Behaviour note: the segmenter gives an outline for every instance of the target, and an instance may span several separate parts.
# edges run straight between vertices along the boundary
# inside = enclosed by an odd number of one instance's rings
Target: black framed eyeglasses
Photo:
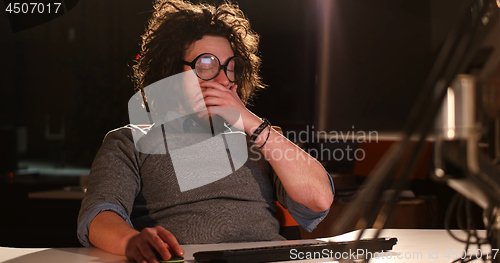
[[[183,61],[183,64],[190,66],[194,71],[197,76],[201,79],[206,81],[211,80],[218,76],[218,75],[222,69],[230,82],[236,82],[241,79],[244,75],[245,71],[245,64],[244,60],[240,57],[234,56],[228,59],[224,65],[221,65],[218,57],[210,53],[203,53],[198,56],[191,62]]]

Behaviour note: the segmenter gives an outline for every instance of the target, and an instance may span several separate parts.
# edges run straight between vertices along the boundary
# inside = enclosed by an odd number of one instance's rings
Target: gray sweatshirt
[[[250,151],[251,144],[246,135],[238,132],[228,134],[224,136],[245,136],[248,144],[248,159],[240,168],[223,178],[200,187],[181,192],[176,176],[170,154],[147,154],[139,152],[134,144],[132,132],[142,132],[135,126],[130,125],[114,130],[107,134],[94,160],[89,177],[89,183],[86,195],[83,201],[78,219],[78,236],[81,243],[86,246],[91,246],[88,237],[88,229],[93,218],[102,211],[112,211],[118,214],[133,227],[140,231],[144,228],[159,225],[170,231],[181,244],[191,244],[277,240],[285,240],[279,233],[279,223],[273,215],[276,208],[273,204],[274,199],[289,209],[292,215],[306,230],[312,231],[328,212],[316,213],[295,202],[289,198],[267,160],[257,151]],[[177,135],[189,140],[199,141],[203,139],[195,133]]]

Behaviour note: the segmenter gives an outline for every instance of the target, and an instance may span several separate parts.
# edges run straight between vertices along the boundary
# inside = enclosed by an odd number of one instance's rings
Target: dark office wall
[[[321,129],[328,131],[344,131],[353,130],[376,131],[394,131],[401,130],[432,63],[430,12],[429,1],[415,1],[411,2],[394,0],[372,1],[334,1],[329,10],[321,10],[330,14],[335,22],[331,26],[329,65],[326,90],[318,96],[326,97],[324,111],[319,112],[325,125]]]
[[[260,50],[263,60],[262,72],[264,81],[269,87],[259,95],[253,108],[256,114],[266,117],[281,125],[304,123],[312,123],[314,118],[314,96],[316,87],[315,78],[317,70],[317,25],[315,20],[316,12],[316,1],[293,0],[281,1],[251,0],[239,1],[240,6],[251,21],[252,26],[261,36]]]
[[[325,124],[322,129],[328,131],[350,131],[354,125],[355,131],[402,131],[410,111],[421,89],[445,38],[454,24],[471,1],[436,0],[420,1],[377,0],[379,1],[360,0],[356,1],[333,1],[330,9],[319,11],[330,14],[333,18],[332,26],[327,90],[318,96],[327,98],[325,109],[317,112]],[[320,55],[325,51],[319,51]]]
[[[107,131],[124,125],[128,122],[127,101],[133,93],[133,87],[129,78],[130,70],[128,66],[138,53],[140,36],[151,13],[152,6],[150,1],[115,1],[80,1],[76,7],[63,16],[44,24],[12,34],[6,12],[0,12],[0,45],[3,55],[1,70],[2,80],[0,102],[0,119],[2,123],[27,128],[27,152],[20,157],[52,160],[62,165],[66,163],[89,165]]]

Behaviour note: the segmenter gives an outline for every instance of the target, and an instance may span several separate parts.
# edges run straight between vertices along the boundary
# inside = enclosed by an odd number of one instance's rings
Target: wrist
[[[259,136],[263,133],[265,129],[269,129],[270,131],[271,126],[270,122],[265,118],[262,118],[262,121],[260,125],[255,129],[253,133],[250,137],[250,141],[254,142],[254,144]]]
[[[257,128],[261,125],[262,121],[262,119],[250,112],[249,113],[247,117],[243,118],[244,124],[244,129],[246,133],[250,136],[252,135]]]
[[[121,247],[124,249],[123,254],[123,255],[127,256],[127,251],[129,251],[133,246],[136,238],[139,236],[140,232],[135,232],[137,233],[128,233],[123,236],[122,241]]]

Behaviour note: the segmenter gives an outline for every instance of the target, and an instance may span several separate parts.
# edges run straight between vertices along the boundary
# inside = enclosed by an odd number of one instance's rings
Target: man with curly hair
[[[256,89],[264,88],[259,75],[260,59],[257,54],[259,38],[237,5],[230,3],[225,3],[217,7],[206,4],[193,4],[178,0],[156,2],[154,12],[142,41],[140,58],[134,68],[134,80],[139,91],[143,92],[147,87],[164,79],[183,73],[192,73],[199,88],[198,92],[187,89],[179,90],[185,99],[176,103],[172,110],[185,119],[192,120],[186,128],[185,121],[179,126],[182,136],[188,134],[190,138],[203,135],[195,132],[184,133],[190,129],[205,125],[218,116],[241,131],[224,134],[229,138],[243,138],[248,144],[248,160],[228,176],[209,184],[185,191],[179,188],[172,162],[172,154],[148,154],[138,150],[134,141],[134,135],[145,131],[133,124],[110,132],[106,136],[92,166],[87,193],[82,205],[78,221],[78,236],[83,245],[97,247],[112,253],[124,255],[129,259],[139,262],[158,262],[155,251],[164,259],[168,259],[173,255],[182,256],[184,252],[179,244],[214,243],[277,240],[285,240],[279,233],[279,224],[273,214],[273,199],[285,206],[300,225],[311,232],[328,212],[333,199],[333,183],[322,165],[270,126],[268,121],[255,115],[246,108]],[[229,115],[238,112],[238,118]]]

